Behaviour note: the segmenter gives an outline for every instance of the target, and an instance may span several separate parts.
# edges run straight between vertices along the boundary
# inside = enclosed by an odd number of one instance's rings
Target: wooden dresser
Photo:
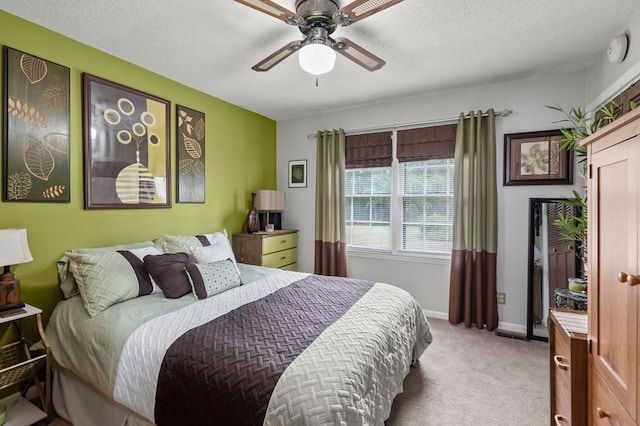
[[[560,426],[574,425],[578,426],[587,425],[587,403],[588,399],[587,384],[587,332],[588,324],[586,312],[551,309],[549,317],[550,378],[550,387],[551,425]]]
[[[588,308],[589,319],[588,336],[590,349],[589,360],[589,425],[640,425],[640,399],[638,375],[640,371],[640,359],[638,348],[640,341],[640,315],[638,311],[640,294],[639,226],[640,144],[640,109],[636,109],[582,141],[587,148],[589,173],[588,182]]]
[[[238,262],[262,266],[297,271],[297,250],[298,230],[279,230],[271,232],[241,233],[232,234],[232,244],[234,253]]]

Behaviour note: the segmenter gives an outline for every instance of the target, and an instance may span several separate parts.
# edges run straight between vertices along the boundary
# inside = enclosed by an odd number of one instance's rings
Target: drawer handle
[[[606,418],[610,417],[610,414],[603,409],[599,407],[597,407],[596,411],[599,419],[600,418]]]
[[[640,284],[640,277],[637,276],[632,274],[627,274],[624,272],[620,272],[618,275],[618,281],[622,283],[626,283],[631,286],[634,286]]]
[[[565,417],[561,415],[558,414],[554,416],[554,418],[556,426],[562,426],[562,423],[567,423],[568,421],[569,420]]]
[[[283,256],[279,259],[281,260],[285,260],[286,258],[286,256]]]
[[[283,244],[287,242],[287,240],[281,240],[280,243]]]
[[[563,370],[569,370],[570,366],[570,364],[565,360],[567,359],[559,355],[555,355],[553,359],[557,367]]]

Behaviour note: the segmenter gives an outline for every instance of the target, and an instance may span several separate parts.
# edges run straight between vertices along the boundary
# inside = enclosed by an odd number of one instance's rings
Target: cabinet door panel
[[[601,376],[632,417],[636,419],[637,377],[637,358],[638,288],[618,281],[618,272],[634,273],[637,266],[637,192],[638,182],[633,163],[629,159],[629,142],[624,142],[597,153],[592,158],[592,177],[590,181],[589,212],[590,229],[589,236],[589,251],[591,260],[589,264],[589,280],[592,285],[589,291],[590,334],[592,338],[592,353],[593,367]]]

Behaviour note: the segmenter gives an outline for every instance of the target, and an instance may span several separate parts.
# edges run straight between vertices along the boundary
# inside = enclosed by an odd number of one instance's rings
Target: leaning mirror
[[[563,203],[562,199],[530,198],[529,207],[528,284],[527,339],[548,341],[548,331],[547,327],[548,313],[550,307],[560,307],[574,309],[586,309],[586,293],[569,289],[569,281],[581,278],[582,263],[580,260],[576,242],[562,238],[559,228],[553,223],[561,215],[570,215],[577,216],[581,213],[576,207]]]

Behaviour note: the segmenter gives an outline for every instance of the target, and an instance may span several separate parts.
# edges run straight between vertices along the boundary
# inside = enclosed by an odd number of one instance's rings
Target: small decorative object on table
[[[0,276],[0,308],[9,308],[13,306],[18,308],[20,304],[20,280],[16,279],[10,270],[10,266],[16,264],[25,263],[33,260],[28,245],[26,229],[2,229],[0,232],[0,266],[4,267],[3,273]]]
[[[555,307],[581,311],[587,311],[587,294],[585,293],[572,292],[569,288],[557,288],[554,293],[555,301]]]

